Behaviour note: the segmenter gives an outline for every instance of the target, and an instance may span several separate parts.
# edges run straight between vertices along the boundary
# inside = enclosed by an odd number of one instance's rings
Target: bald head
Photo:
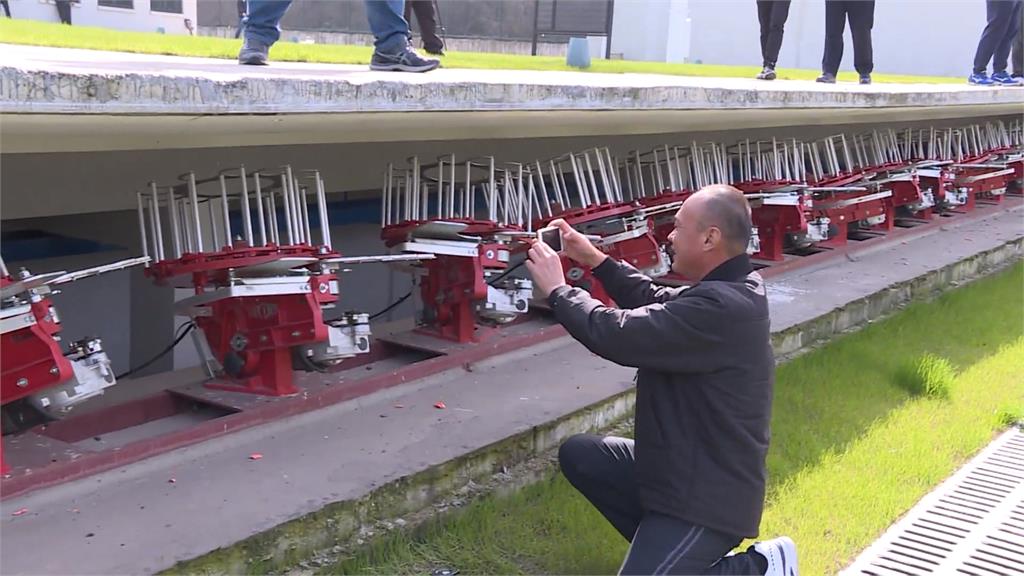
[[[716,227],[720,230],[731,257],[746,252],[751,234],[752,223],[750,206],[742,192],[732,186],[719,184],[703,187],[686,201],[692,203],[698,220],[705,229],[712,226]]]

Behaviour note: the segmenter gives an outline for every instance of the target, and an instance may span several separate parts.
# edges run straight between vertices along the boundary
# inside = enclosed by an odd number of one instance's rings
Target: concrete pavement
[[[488,474],[519,457],[550,448],[572,432],[599,427],[631,411],[632,371],[596,358],[567,337],[538,346],[354,400],[186,448],[82,480],[28,494],[0,504],[0,570],[5,574],[109,574],[155,572],[218,550],[211,561],[222,570],[237,572],[259,559],[281,567],[358,529],[359,524],[427,505],[445,490],[459,486],[475,474]],[[783,355],[894,310],[908,301],[1021,256],[1024,246],[1021,201],[1013,200],[1009,210],[989,211],[984,217],[950,222],[918,236],[888,243],[769,281],[776,351]],[[432,407],[438,400],[448,405],[442,410]]]

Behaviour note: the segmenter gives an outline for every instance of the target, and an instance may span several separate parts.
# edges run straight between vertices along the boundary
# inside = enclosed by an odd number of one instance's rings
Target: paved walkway
[[[500,440],[571,413],[631,388],[633,371],[602,361],[567,337],[477,365],[472,372],[456,370],[347,402],[175,451],[82,480],[28,494],[0,504],[0,555],[3,574],[113,574],[154,572],[239,541],[337,502],[358,499],[380,486],[459,457]],[[1020,202],[1014,210],[936,229],[931,235],[880,245],[876,251],[833,260],[829,265],[769,281],[774,331],[780,332],[953,263],[1022,238]],[[448,404],[444,411],[433,407],[438,400]],[[264,456],[259,460],[248,459],[256,451]]]

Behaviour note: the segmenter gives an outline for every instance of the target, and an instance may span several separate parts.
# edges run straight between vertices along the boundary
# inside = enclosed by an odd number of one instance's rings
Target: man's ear
[[[722,242],[722,232],[717,226],[710,226],[704,234],[703,246],[703,250],[706,251],[712,250]]]

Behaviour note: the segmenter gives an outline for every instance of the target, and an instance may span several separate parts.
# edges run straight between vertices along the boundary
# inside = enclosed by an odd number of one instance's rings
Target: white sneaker
[[[765,576],[799,576],[798,569],[796,547],[794,543],[790,538],[784,536],[770,540],[754,543],[753,549],[766,558],[768,563],[768,567]]]

